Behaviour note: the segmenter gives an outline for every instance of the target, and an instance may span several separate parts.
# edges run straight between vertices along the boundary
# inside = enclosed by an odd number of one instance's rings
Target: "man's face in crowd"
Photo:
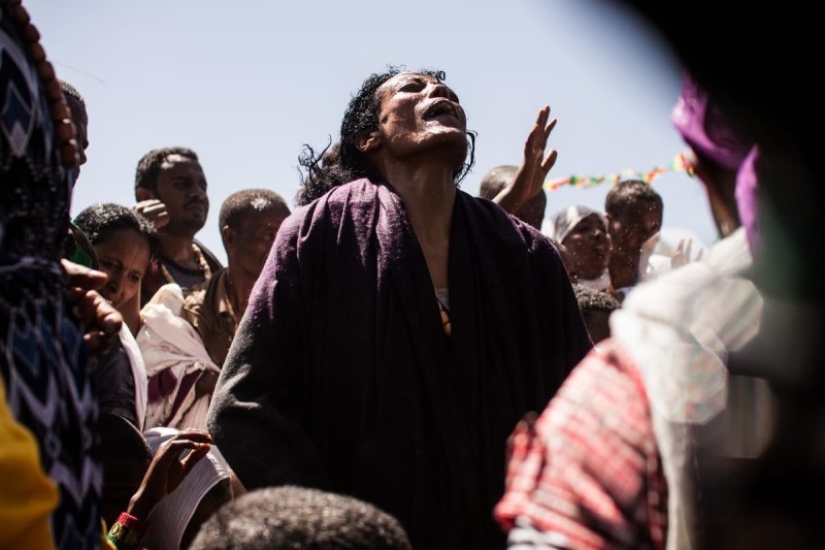
[[[661,230],[662,219],[663,215],[662,209],[658,204],[650,202],[640,202],[627,207],[617,218],[610,217],[608,226],[613,247],[613,254],[617,256],[632,259],[638,258],[643,244]]]
[[[176,154],[168,156],[162,165],[158,178],[155,196],[166,205],[170,222],[160,231],[172,234],[181,233],[195,235],[204,225],[208,216],[209,206],[209,200],[207,194],[207,182],[202,168],[198,161]]]
[[[237,229],[227,229],[232,234],[228,245],[233,248],[233,256],[238,265],[233,267],[237,267],[251,275],[258,276],[262,270],[280,226],[289,214],[285,209],[275,208],[269,208],[264,210],[250,212],[239,222]]]

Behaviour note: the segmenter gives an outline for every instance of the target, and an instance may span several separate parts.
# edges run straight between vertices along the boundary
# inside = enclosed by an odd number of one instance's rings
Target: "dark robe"
[[[14,418],[37,443],[39,465],[60,492],[55,508],[41,511],[49,516],[53,548],[97,550],[101,544],[101,492],[103,473],[97,430],[98,408],[89,377],[90,352],[83,340],[84,326],[74,299],[70,298],[67,275],[60,262],[67,252],[72,187],[77,173],[61,166],[61,151],[49,110],[53,110],[35,64],[31,63],[31,35],[23,32],[9,0],[0,2],[0,374],[5,391],[6,404]],[[9,486],[0,487],[5,501],[14,492],[17,465],[3,457],[4,479],[10,480]],[[3,530],[21,530],[28,526],[19,523],[3,526]],[[5,453],[6,439],[0,439],[0,455]],[[27,504],[20,500],[21,512]]]
[[[417,549],[504,548],[505,536],[492,519],[492,509],[503,493],[506,439],[525,412],[542,410],[570,371],[592,347],[559,254],[547,238],[490,202],[457,192],[450,235],[449,288],[452,334],[446,337],[426,262],[401,199],[388,185],[359,180],[335,189],[285,220],[229,352],[213,400],[208,422],[213,438],[247,488],[287,484],[307,485],[354,496],[372,503],[399,518]]]

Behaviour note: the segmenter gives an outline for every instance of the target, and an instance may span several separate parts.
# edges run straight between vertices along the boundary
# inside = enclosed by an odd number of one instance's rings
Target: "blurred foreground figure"
[[[66,101],[52,65],[47,61],[39,36],[20,0],[0,1],[0,225],[0,371],[5,389],[5,399],[14,420],[30,432],[38,446],[39,465],[57,487],[59,498],[53,510],[47,510],[48,491],[41,492],[40,506],[31,507],[22,498],[17,518],[1,518],[25,530],[45,527],[42,514],[51,512],[49,532],[17,540],[21,547],[98,548],[101,541],[100,509],[102,470],[96,434],[97,404],[90,384],[91,352],[108,349],[123,324],[118,313],[94,290],[105,282],[105,275],[62,260],[67,249],[71,193],[79,164],[78,146]],[[25,483],[25,465],[4,465],[1,491],[14,493],[16,482]],[[32,484],[33,492],[44,489]],[[0,441],[3,447],[14,442]]]
[[[703,530],[704,508],[697,506],[695,460],[700,447],[707,444],[723,456],[754,457],[763,450],[770,435],[769,396],[765,382],[728,376],[726,361],[729,352],[739,349],[758,333],[763,300],[747,273],[752,263],[746,230],[730,228],[729,235],[712,248],[707,262],[693,263],[636,287],[610,319],[611,336],[577,366],[534,426],[527,418],[513,433],[506,494],[495,511],[499,520],[510,530],[510,546],[529,544],[544,548],[696,548]],[[718,108],[688,76],[674,112],[674,123],[695,155],[716,219],[739,220],[734,190],[743,185],[755,189],[745,162],[753,143],[733,133]]]
[[[793,59],[819,55],[824,47],[817,33],[825,21],[821,10],[814,4],[773,5],[769,10],[755,10],[739,2],[722,11],[712,0],[694,0],[677,18],[666,4],[649,0],[622,0],[618,3],[633,7],[654,24],[694,76],[715,97],[733,123],[750,128],[760,145],[759,156],[752,164],[759,177],[759,240],[753,276],[766,301],[760,334],[739,354],[730,357],[730,370],[763,377],[770,381],[779,409],[774,441],[756,461],[722,465],[709,456],[700,453],[698,466],[703,472],[701,489],[708,519],[703,543],[708,547],[776,548],[808,548],[825,546],[820,507],[815,505],[825,489],[825,459],[811,447],[823,431],[825,384],[825,294],[820,253],[825,236],[821,215],[825,202],[825,188],[819,180],[825,141],[821,129],[825,123],[825,112],[821,108],[824,87],[819,80],[804,86],[787,86],[800,74],[797,66],[787,63],[764,64],[766,59]],[[764,36],[782,36],[782,40],[765,40]]]

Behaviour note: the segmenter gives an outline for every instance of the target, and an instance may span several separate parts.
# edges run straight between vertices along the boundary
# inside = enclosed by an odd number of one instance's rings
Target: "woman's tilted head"
[[[453,131],[461,131],[463,152],[454,176],[457,185],[466,175],[474,163],[474,133],[466,130],[466,117],[455,93],[443,84],[446,75],[443,71],[427,70],[408,72],[399,67],[390,66],[387,71],[370,75],[352,97],[346,110],[340,128],[340,139],[317,154],[310,146],[306,146],[299,162],[306,171],[298,197],[299,204],[308,204],[336,186],[361,178],[368,178],[378,182],[384,177],[371,159],[376,147],[399,145],[403,136],[413,137],[406,145],[424,144],[424,133],[448,135],[450,125],[454,126]],[[407,153],[410,149],[396,148],[394,152]],[[417,128],[409,125],[417,122]]]

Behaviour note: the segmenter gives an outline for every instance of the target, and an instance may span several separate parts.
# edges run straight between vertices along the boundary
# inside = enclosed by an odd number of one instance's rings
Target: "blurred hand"
[[[680,239],[677,246],[676,250],[671,257],[671,269],[674,269],[683,266],[692,261],[700,261],[702,256],[703,249],[698,252],[695,258],[691,259],[692,239]]]
[[[645,280],[648,276],[648,263],[660,239],[660,232],[656,232],[641,245],[638,267],[638,273],[637,277],[638,281]]]
[[[156,231],[168,224],[169,220],[168,212],[165,204],[159,200],[155,199],[151,199],[138,202],[133,208],[134,211],[144,217],[154,226]]]
[[[188,429],[180,432],[166,441],[158,448],[137,492],[132,497],[127,512],[141,520],[145,521],[152,510],[164,497],[176,489],[197,463],[208,453],[212,439],[207,431],[195,429]],[[183,456],[184,451],[190,451]]]
[[[550,107],[545,105],[539,112],[536,122],[528,135],[524,149],[524,158],[512,182],[501,191],[493,200],[510,214],[515,214],[523,204],[540,193],[548,173],[555,163],[557,158],[557,151],[553,148],[546,156],[544,154],[549,136],[558,121],[554,118],[548,122]]]
[[[69,283],[69,295],[72,302],[77,308],[85,328],[83,338],[92,353],[99,354],[107,352],[112,346],[117,338],[123,322],[122,315],[96,291],[105,284],[108,277],[105,273],[97,271],[64,259],[62,264],[68,275]]]

